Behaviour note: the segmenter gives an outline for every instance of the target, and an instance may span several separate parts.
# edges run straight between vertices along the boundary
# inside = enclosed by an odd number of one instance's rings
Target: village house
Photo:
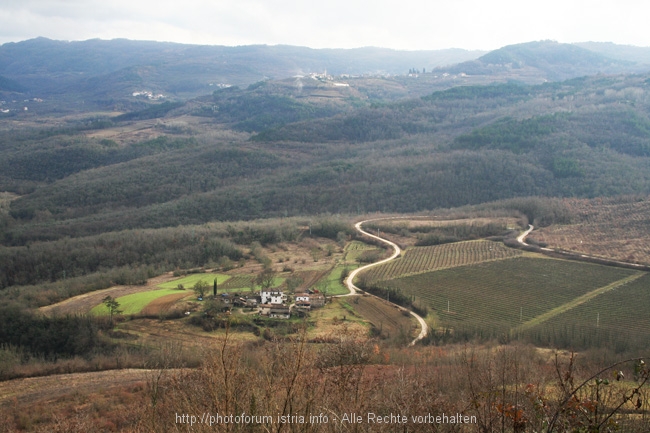
[[[263,290],[260,292],[261,304],[283,304],[287,301],[287,297],[282,291],[276,290]]]
[[[258,303],[257,299],[249,297],[247,297],[245,302],[245,306],[248,307],[252,308],[257,307]]]
[[[309,301],[307,300],[302,299],[300,300],[296,300],[295,305],[296,308],[305,311],[310,311],[311,309],[311,305]]]
[[[270,309],[269,314],[270,319],[271,318],[275,318],[288,319],[292,316],[291,315],[290,307],[285,305],[275,305]]]
[[[269,304],[264,304],[260,305],[260,314],[264,316],[268,316],[270,318],[277,318],[288,319],[291,315],[291,311],[288,305],[277,304],[273,304],[267,303]]]
[[[320,293],[299,293],[301,294],[296,294],[295,299],[296,306],[305,309],[309,310],[312,308],[317,308],[325,306],[325,297]]]
[[[326,302],[326,299],[324,295],[320,293],[313,293],[309,295],[309,301],[312,307],[313,308],[317,308],[324,307]]]

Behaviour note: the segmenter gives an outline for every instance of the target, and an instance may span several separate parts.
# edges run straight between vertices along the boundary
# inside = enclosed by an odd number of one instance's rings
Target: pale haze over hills
[[[130,2],[122,0],[107,2],[87,0],[81,2],[25,0],[7,0],[0,5],[0,43],[22,41],[40,36],[61,40],[111,39],[120,38],[231,46],[257,44],[305,46],[315,48],[353,48],[370,46],[410,50],[457,48],[488,51],[507,45],[529,41],[549,39],[564,43],[591,41],[609,41],[622,45],[650,46],[650,36],[647,31],[648,6],[641,2],[628,0],[591,2],[550,0],[543,2],[519,2],[510,0],[449,2],[414,1],[402,4],[383,0],[373,2],[333,0],[317,6],[311,3],[292,0],[259,1],[255,0],[225,0],[217,2],[186,1],[181,4],[169,1],[154,2],[150,1]]]
[[[245,86],[264,80],[280,80],[312,73],[325,73],[333,75],[405,75],[410,71],[480,77],[485,77],[482,82],[507,79],[534,84],[596,74],[643,73],[650,69],[650,49],[604,43],[564,44],[552,41],[540,41],[506,46],[489,52],[458,49],[407,51],[376,48],[341,49],[312,49],[303,47],[258,45],[234,47],[136,41],[121,39],[108,41],[96,39],[76,42],[57,41],[45,38],[37,38],[25,41],[0,45],[0,92],[16,92],[39,98],[55,94],[82,95],[86,98],[109,100],[126,96],[142,88],[183,99],[211,93],[221,85]],[[449,85],[461,85],[460,81]]]

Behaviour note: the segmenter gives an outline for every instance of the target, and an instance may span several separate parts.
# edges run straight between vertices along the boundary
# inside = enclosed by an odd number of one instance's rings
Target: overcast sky
[[[121,38],[215,45],[284,44],[323,48],[346,48],[374,46],[409,50],[455,48],[491,50],[510,44],[546,39],[562,42],[602,41],[641,46],[650,46],[650,33],[647,22],[650,10],[650,3],[627,0],[605,1],[551,0],[537,1],[515,0],[410,0],[327,0],[313,1],[283,0],[189,0],[179,1],[155,0],[0,0],[0,43],[24,40],[40,36],[62,40],[110,39]]]

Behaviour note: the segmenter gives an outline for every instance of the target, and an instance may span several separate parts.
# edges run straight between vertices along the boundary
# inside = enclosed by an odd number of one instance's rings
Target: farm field
[[[130,294],[116,298],[116,300],[120,305],[119,309],[121,310],[123,315],[129,315],[138,314],[150,304],[160,298],[168,296],[176,296],[180,299],[185,297],[194,296],[194,294],[191,290],[165,289],[160,289],[149,291]],[[99,316],[104,315],[108,315],[109,312],[106,306],[102,303],[91,309],[90,314]]]
[[[320,269],[304,270],[296,271],[291,274],[303,281],[298,287],[297,291],[312,288],[328,273],[328,269]]]
[[[327,342],[336,341],[345,336],[352,336],[360,338],[366,338],[368,334],[368,324],[364,317],[351,313],[348,303],[350,301],[340,298],[333,298],[325,307],[312,310],[308,320],[313,326],[308,327],[307,336],[307,340],[315,342]]]
[[[650,333],[650,274],[645,274],[640,278],[604,293],[562,314],[525,332],[524,335],[536,344],[548,344],[550,339],[578,348],[609,345],[619,351],[623,351],[635,348],[647,348],[648,337]]]
[[[229,275],[223,274],[201,273],[196,274],[191,274],[182,278],[162,283],[157,285],[162,289],[176,289],[180,283],[187,289],[191,289],[197,282],[202,280],[206,282],[211,288],[215,277],[217,280],[217,284],[221,285],[232,277]]]
[[[149,279],[145,285],[121,286],[116,286],[83,294],[70,298],[58,303],[40,308],[40,312],[47,315],[64,315],[87,314],[92,309],[99,305],[106,296],[117,298],[135,293],[150,291],[158,288],[160,284],[171,280],[174,278],[171,273],[168,273]]]
[[[573,216],[571,224],[554,225],[536,230],[529,235],[528,239],[544,244],[551,248],[558,248],[611,259],[635,263],[650,264],[650,200],[646,198],[642,200],[620,200],[616,201],[603,199],[565,199],[564,202]]]
[[[341,281],[341,277],[345,267],[351,271],[359,266],[356,264],[353,265],[338,265],[326,276],[324,280],[326,283],[326,291],[328,296],[343,295],[349,293],[348,289]]]
[[[492,236],[486,231],[499,227],[504,230],[511,229],[518,229],[520,221],[516,218],[510,217],[476,217],[458,218],[458,214],[446,216],[424,216],[420,217],[387,219],[368,222],[365,227],[375,234],[378,229],[382,236],[396,243],[403,248],[414,247],[430,234],[435,233],[452,236],[458,240],[475,240]]]
[[[223,283],[218,282],[219,286],[218,289],[230,291],[231,290],[250,290],[251,283],[254,279],[254,276],[250,275],[235,275],[230,278]]]
[[[579,296],[632,275],[634,271],[590,264],[542,258],[520,257],[511,259],[458,267],[385,281],[380,286],[400,290],[404,295],[414,296],[435,311],[443,328],[453,329],[456,334],[463,333],[493,336],[508,333],[510,329],[543,313],[566,303]]]
[[[374,267],[368,270],[367,277],[371,282],[383,281],[435,270],[463,266],[485,262],[512,258],[522,256],[522,251],[506,247],[501,243],[484,240],[478,240],[423,247],[413,247],[406,250],[401,258],[379,266]]]
[[[343,259],[345,262],[349,262],[353,263],[357,261],[364,253],[373,252],[383,252],[382,248],[375,247],[359,241],[352,241],[346,248],[345,253]]]
[[[329,296],[345,295],[350,291],[341,281],[341,277],[345,268],[351,271],[361,266],[357,260],[365,254],[381,254],[385,250],[357,241],[352,241],[346,246],[342,257],[331,270],[323,272],[317,278],[313,279],[312,284],[306,287],[312,288],[312,287],[325,292]]]
[[[386,302],[373,296],[362,296],[347,299],[343,302],[357,315],[362,317],[373,324],[379,335],[385,338],[398,338],[403,337],[407,342],[413,337],[415,328],[419,330],[416,322],[411,315],[394,305]]]

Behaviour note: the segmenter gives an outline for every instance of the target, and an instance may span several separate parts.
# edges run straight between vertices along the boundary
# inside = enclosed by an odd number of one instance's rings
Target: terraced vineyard
[[[453,329],[455,334],[492,336],[508,333],[511,328],[586,293],[631,275],[635,271],[583,263],[549,259],[520,257],[511,259],[457,267],[384,281],[381,286],[400,290],[404,295],[412,296],[426,304],[436,312],[443,327]]]
[[[539,344],[547,344],[551,343],[578,348],[610,345],[620,352],[626,350],[636,348],[647,348],[648,336],[650,336],[650,273],[634,281],[602,294],[568,311],[553,318],[553,320],[539,325],[527,331],[524,335],[533,342]]]
[[[501,243],[483,240],[479,240],[422,247],[416,247],[408,249],[401,258],[368,270],[368,277],[371,282],[383,281],[414,274],[430,271],[474,264],[491,261],[507,259],[521,256],[523,253],[519,250],[506,247]]]

